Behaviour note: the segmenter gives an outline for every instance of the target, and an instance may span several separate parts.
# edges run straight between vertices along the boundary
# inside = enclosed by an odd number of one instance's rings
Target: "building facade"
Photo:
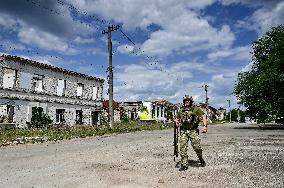
[[[102,93],[104,80],[99,78],[94,77],[45,64],[14,56],[4,55],[0,57],[0,116],[4,122],[5,121],[16,124],[16,126],[21,128],[27,126],[27,122],[31,122],[32,112],[35,107],[39,107],[43,109],[44,112],[48,114],[53,121],[53,124],[64,124],[70,126],[81,124],[88,125],[96,125],[99,121],[100,112],[102,108]]]

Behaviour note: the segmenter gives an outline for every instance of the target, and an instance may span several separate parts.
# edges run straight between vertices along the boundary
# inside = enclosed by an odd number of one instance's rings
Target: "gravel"
[[[263,187],[284,187],[284,130],[278,129],[260,129],[257,125],[233,124],[211,125],[207,134],[201,134],[201,140],[207,167],[201,167],[193,150],[189,146],[189,170],[179,173],[179,161],[173,162],[173,129],[154,131],[146,131],[81,139],[77,139],[61,141],[9,146],[0,148],[0,188],[60,187],[80,187],[84,188],[93,187],[135,188],[152,187]]]

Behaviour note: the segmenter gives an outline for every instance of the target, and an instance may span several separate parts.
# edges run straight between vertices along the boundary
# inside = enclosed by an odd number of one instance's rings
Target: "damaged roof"
[[[177,108],[177,105],[170,102],[166,100],[161,100],[159,101],[154,101],[153,104],[155,105],[159,105],[168,107],[173,108]]]
[[[1,57],[1,61],[3,61],[3,59],[8,60],[14,61],[15,62],[19,62],[23,64],[27,64],[41,68],[50,69],[54,71],[62,72],[70,75],[77,76],[85,78],[89,80],[95,80],[100,82],[104,82],[104,79],[99,78],[76,72],[61,68],[46,64],[31,60],[22,58],[17,56],[7,55],[2,55]]]

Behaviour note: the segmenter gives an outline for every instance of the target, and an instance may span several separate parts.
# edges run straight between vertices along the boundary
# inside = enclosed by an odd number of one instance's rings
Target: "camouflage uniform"
[[[187,153],[188,147],[188,142],[190,138],[191,144],[197,155],[199,159],[203,161],[202,156],[202,149],[200,143],[200,139],[196,130],[198,129],[198,125],[201,119],[202,119],[203,111],[198,107],[192,107],[188,109],[181,109],[178,114],[178,119],[180,119],[181,123],[181,127],[180,135],[181,133],[180,142],[180,150],[181,162],[181,166],[187,167],[188,165],[188,157]]]

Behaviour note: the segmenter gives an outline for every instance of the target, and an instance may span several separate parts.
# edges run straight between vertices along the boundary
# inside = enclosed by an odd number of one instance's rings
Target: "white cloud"
[[[56,36],[46,32],[34,29],[35,28],[26,28],[26,27],[19,30],[18,36],[21,42],[25,43],[26,44],[33,45],[40,48],[48,50],[53,50],[61,52],[67,54],[75,54],[76,52],[76,50],[69,47],[67,43],[65,42],[60,38]]]
[[[104,49],[98,48],[94,47],[96,48],[88,48],[87,50],[88,54],[94,55],[98,55],[108,57],[108,52],[103,50]]]
[[[237,74],[233,72],[234,73],[221,74],[213,75],[212,78],[212,84],[211,82],[212,88],[212,93],[215,93],[216,95],[223,96],[227,96],[232,94],[234,86],[234,83],[236,79]]]
[[[181,84],[183,79],[188,79],[192,77],[191,73],[186,71],[180,70],[176,70],[172,67],[165,69],[164,65],[152,66],[148,66],[144,64],[132,64],[124,67],[120,67],[118,71],[114,74],[117,86],[115,88],[116,97],[119,97],[119,99],[124,101],[128,101],[130,96],[136,97],[136,100],[150,100],[166,98],[172,98],[176,95],[176,91]],[[131,98],[132,100],[135,98]]]
[[[125,44],[123,45],[121,45],[117,47],[117,51],[123,54],[129,54],[134,50],[134,46],[129,45]]]
[[[236,78],[237,80],[237,72],[233,72],[229,73],[222,73],[213,75],[210,82],[207,84],[209,85],[208,89],[209,105],[214,107],[217,108],[221,107],[226,108],[228,107],[227,100],[231,100],[231,107],[234,108],[238,107],[235,96],[232,95],[234,89]]]
[[[232,44],[235,39],[235,37],[231,30],[229,26],[225,25],[219,30],[216,29],[211,26],[206,19],[201,18],[195,13],[184,9],[184,13],[181,15],[171,19],[172,20],[161,24],[164,30],[159,30],[151,33],[150,38],[143,43],[142,48],[146,53],[154,55],[159,55],[164,56],[172,54],[174,52],[185,52],[187,51],[192,52],[200,50],[206,50],[229,48]]]
[[[72,41],[78,44],[90,44],[95,43],[95,39],[93,38],[83,38],[79,36],[76,36],[74,40]]]
[[[15,28],[17,25],[18,24],[16,20],[11,18],[11,17],[5,14],[0,14],[0,25],[4,27],[6,29],[16,30],[15,29]]]
[[[209,53],[207,56],[210,61],[216,61],[224,59],[230,59],[244,61],[249,61],[251,60],[251,56],[250,51],[251,51],[251,47],[248,45],[249,46],[244,46],[232,48],[226,49],[221,49],[217,51]]]
[[[261,35],[270,30],[271,27],[280,24],[284,24],[284,1],[277,3],[276,5],[273,9],[269,9],[265,7],[256,11],[252,16],[251,19],[251,21],[256,31],[258,31],[259,35]]]
[[[240,72],[247,72],[252,70],[253,65],[253,61],[252,61],[248,64],[243,68],[242,68]]]
[[[262,36],[263,34],[271,29],[271,27],[281,24],[284,24],[284,1],[276,0],[266,1],[268,0],[261,0],[257,1],[249,0],[219,0],[223,3],[221,4],[227,5],[240,3],[246,6],[256,9],[251,16],[243,20],[239,20],[237,23],[237,27],[245,28],[249,30],[253,30],[257,32],[259,36]]]
[[[209,85],[210,103],[215,107],[219,107],[224,104],[222,100],[232,93],[237,72],[233,73],[231,69],[219,69],[212,65],[204,63],[190,62],[183,61],[183,62],[174,63],[169,66],[163,64],[159,64],[155,66],[151,66],[144,64],[132,64],[125,66],[121,66],[118,70],[114,72],[115,80],[114,88],[115,100],[121,101],[146,100],[150,100],[165,99],[176,103],[181,102],[183,96],[186,94],[192,95],[196,103],[205,102],[205,92],[203,87],[206,83]],[[199,75],[207,74],[208,75],[214,74],[208,84],[203,81],[196,81],[192,73],[200,73]],[[226,72],[221,75],[220,72]]]
[[[26,48],[23,44],[19,43],[9,40],[3,40],[2,38],[2,41],[0,36],[0,38],[2,46],[3,49],[10,52],[16,50],[25,50]]]
[[[145,29],[152,24],[157,24],[161,29],[150,34],[150,38],[142,44],[142,49],[151,55],[167,56],[174,52],[181,52],[202,50],[229,47],[235,39],[234,35],[228,26],[224,26],[219,30],[211,26],[206,19],[200,16],[200,10],[215,2],[212,0],[194,1],[182,0],[178,1],[174,0],[155,1],[149,0],[136,0],[138,1],[123,0],[119,1],[111,0],[107,2],[103,1],[97,1],[81,0],[76,2],[70,1],[82,10],[101,15],[104,18],[122,23],[125,29],[133,29],[139,27]]]

